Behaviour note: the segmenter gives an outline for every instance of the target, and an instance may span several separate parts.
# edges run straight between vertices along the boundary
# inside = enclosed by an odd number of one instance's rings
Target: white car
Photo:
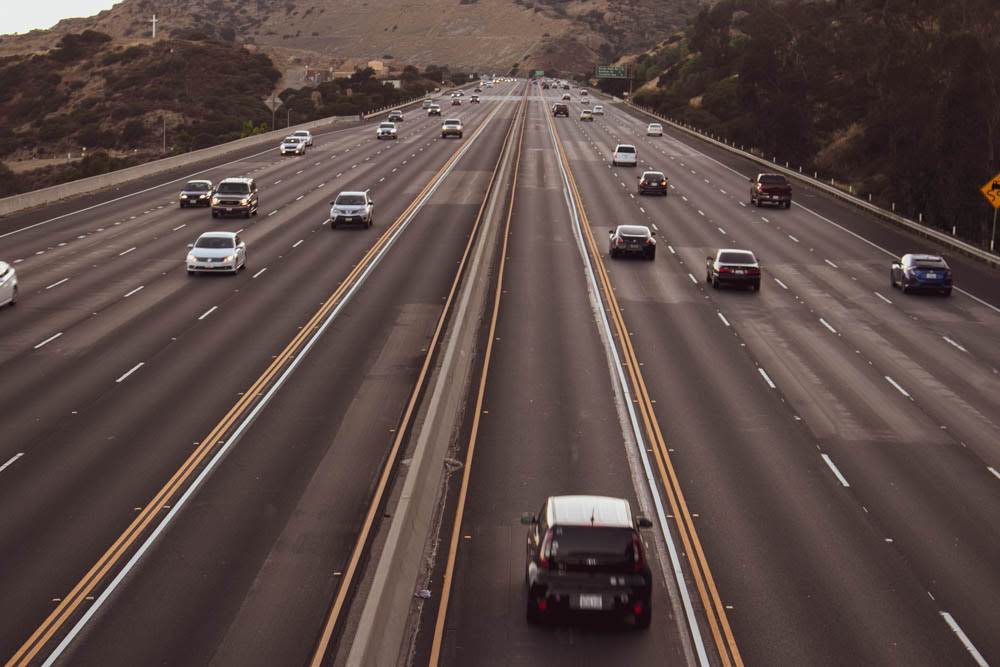
[[[18,288],[16,272],[13,266],[0,260],[0,306],[16,304],[18,293]]]
[[[659,123],[649,123],[646,132],[647,136],[652,136],[663,137],[663,126]]]
[[[362,191],[341,191],[335,200],[330,203],[330,230],[336,229],[338,225],[345,224],[359,223],[365,227],[372,227],[374,223],[374,203],[369,190]]]
[[[597,104],[593,106],[592,113],[594,115],[604,115],[604,109],[602,105]]]
[[[306,144],[304,140],[294,136],[289,136],[284,138],[280,146],[280,155],[304,155],[306,151]]]
[[[377,128],[376,134],[376,138],[380,140],[383,139],[397,139],[398,137],[396,124],[392,122],[381,122]]]
[[[314,142],[314,139],[310,131],[306,130],[299,130],[294,132],[291,136],[299,138],[304,141],[306,146],[312,146]]]
[[[461,120],[452,118],[453,119],[446,119],[442,125],[441,131],[442,133],[442,138],[446,138],[449,136],[456,136],[459,138],[463,138],[463,125]]]
[[[618,144],[615,149],[612,158],[612,164],[615,166],[629,166],[633,167],[637,166],[637,151],[635,146],[630,144]]]
[[[189,252],[186,259],[187,271],[189,275],[202,272],[227,272],[235,274],[246,266],[246,244],[236,232],[204,232],[194,243],[188,245]]]

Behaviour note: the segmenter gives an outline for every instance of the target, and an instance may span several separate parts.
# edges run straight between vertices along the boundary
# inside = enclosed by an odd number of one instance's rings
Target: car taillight
[[[635,572],[640,572],[644,566],[643,559],[642,544],[638,535],[633,534],[632,538],[633,552],[633,568]]]
[[[553,535],[551,527],[546,533],[541,544],[539,556],[539,566],[543,569],[550,569],[551,565],[549,554],[551,546]]]
[[[747,270],[748,275],[760,275],[760,269],[755,267],[752,267]]]
[[[730,273],[734,270],[732,268],[725,266],[721,266],[718,270],[719,273]]]
[[[651,238],[648,238],[646,241],[646,245],[655,245],[655,240]]]
[[[624,239],[620,238],[622,237],[619,237],[615,238],[614,243],[616,245],[620,245],[624,244]]]

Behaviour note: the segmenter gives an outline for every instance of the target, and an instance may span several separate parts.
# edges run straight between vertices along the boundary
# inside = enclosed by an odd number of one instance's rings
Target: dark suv
[[[554,117],[564,116],[568,118],[569,116],[569,111],[568,106],[564,103],[555,103],[552,107],[552,112]]]
[[[792,200],[792,186],[782,174],[770,174],[762,173],[751,179],[750,202],[752,206],[759,206],[763,204],[774,204],[779,207],[790,208]]]
[[[554,496],[547,499],[538,515],[524,514],[521,522],[529,525],[527,541],[526,581],[527,587],[526,616],[529,623],[538,623],[561,614],[575,613],[584,616],[607,616],[622,620],[631,619],[637,628],[644,629],[650,625],[652,580],[644,543],[638,529],[652,527],[650,520],[640,517],[633,520],[629,503],[622,498],[582,496]]]
[[[241,178],[226,178],[221,181],[211,199],[212,218],[236,213],[248,218],[257,214],[259,202],[257,185],[255,179],[239,177]]]
[[[641,195],[649,193],[652,194],[668,195],[668,179],[662,172],[654,171],[646,171],[638,178],[637,193]]]

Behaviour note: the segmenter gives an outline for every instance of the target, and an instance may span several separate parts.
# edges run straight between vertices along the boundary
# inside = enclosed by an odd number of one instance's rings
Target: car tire
[[[331,230],[335,230],[337,228],[338,224],[335,219],[331,219],[330,224],[330,226]]]
[[[650,253],[646,253],[646,259],[650,261],[654,261],[655,259],[655,249],[654,251]]]
[[[945,297],[950,297],[952,292],[952,288],[950,287],[946,288],[942,291],[942,295]],[[16,289],[15,291],[15,297],[16,295]],[[13,299],[12,302],[10,303],[13,303]]]
[[[897,285],[894,274],[892,270],[890,270],[890,285],[892,289],[896,289]]]
[[[537,610],[537,606],[528,595],[526,601],[526,620],[529,625],[537,625],[541,623],[542,619]]]
[[[786,202],[785,203],[785,209],[790,209],[791,205],[791,201],[790,200]]]
[[[752,290],[755,292],[759,292],[761,287],[761,284],[759,280],[755,281],[752,285]]]
[[[212,218],[217,218],[217,212],[214,210],[211,211]]]
[[[251,216],[252,215],[251,210],[248,209],[245,213],[244,216],[248,220]]]
[[[711,281],[712,288],[718,290],[720,286],[718,278],[713,276],[712,280]]]
[[[751,195],[750,202],[751,207],[755,207],[758,206],[758,203],[756,199],[752,196]]]
[[[900,288],[902,293],[904,294],[908,294],[910,290],[910,288],[906,285],[905,281],[901,279],[900,284]]]

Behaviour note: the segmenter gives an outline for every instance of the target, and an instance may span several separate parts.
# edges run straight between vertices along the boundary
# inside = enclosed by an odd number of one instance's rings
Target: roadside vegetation
[[[922,214],[924,222],[975,243],[988,244],[993,211],[977,191],[1000,167],[1000,38],[996,32],[1000,11],[994,0],[977,0],[931,3],[896,0],[840,0],[832,2],[807,2],[799,0],[724,0],[701,11],[688,27],[636,60],[636,103],[762,153],[848,185],[855,191],[915,219]]]

